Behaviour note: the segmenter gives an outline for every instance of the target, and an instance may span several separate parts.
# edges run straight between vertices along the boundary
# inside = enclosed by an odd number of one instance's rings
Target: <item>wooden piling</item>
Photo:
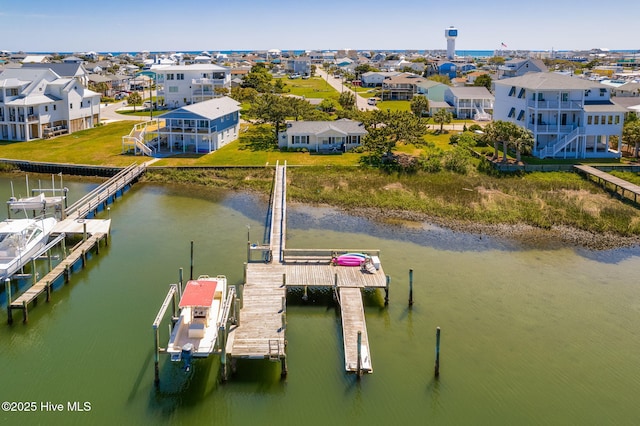
[[[413,269],[410,269],[409,272],[409,298],[408,305],[411,306],[413,305]]]
[[[23,301],[22,305],[23,311],[23,323],[27,323],[28,321],[28,310],[26,301]]]
[[[440,327],[436,327],[436,354],[434,372],[435,377],[437,378],[439,377],[440,363],[440,338],[441,332]]]
[[[283,355],[281,358],[281,377],[283,378],[287,376],[288,371],[286,355]]]
[[[50,282],[47,281],[45,285],[46,291],[46,300],[47,304],[50,300],[51,292],[51,286]]]
[[[159,335],[157,326],[154,323],[153,327],[154,333],[154,383],[157,388],[160,382],[159,377]]]
[[[361,357],[362,345],[362,331],[358,331],[357,336],[357,365],[356,372],[359,379],[362,375]]]
[[[87,240],[87,224],[85,220],[83,223],[83,242]]]
[[[13,322],[11,304],[12,301],[11,286],[10,278],[6,278],[5,281],[5,293],[7,296],[7,306],[8,324],[12,324]]]
[[[390,276],[388,275],[387,274],[386,279],[385,293],[384,302],[385,306],[388,305],[389,301],[389,296],[390,280]]]
[[[181,300],[183,289],[183,268],[180,268],[179,271],[179,281],[178,283],[179,297]]]
[[[32,275],[32,285],[35,285],[37,282],[37,274],[35,258],[34,257],[31,261]]]
[[[193,280],[193,273],[194,255],[194,243],[192,240],[191,243],[190,248],[191,246],[190,255],[190,280]]]

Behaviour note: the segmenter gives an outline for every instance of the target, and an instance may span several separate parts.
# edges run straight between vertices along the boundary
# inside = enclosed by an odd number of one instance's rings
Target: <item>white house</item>
[[[598,82],[552,73],[530,73],[523,76],[495,81],[494,119],[512,122],[525,127],[533,132],[535,142],[532,155],[542,158],[548,157],[559,158],[620,158],[621,150],[612,148],[611,139],[615,135],[620,141],[626,108],[613,103],[610,98],[610,89]]]
[[[153,130],[143,132],[149,134],[147,145],[152,145],[157,152],[164,148],[170,152],[187,152],[210,153],[237,139],[239,135],[239,118],[240,104],[231,98],[226,96],[182,107],[166,113],[158,117],[157,126],[150,126]],[[155,124],[154,120],[148,124]]]
[[[498,74],[500,79],[509,78],[525,75],[527,73],[534,72],[547,72],[548,70],[546,66],[542,60],[534,58],[517,58],[506,61],[503,65],[498,67]]]
[[[294,148],[306,148],[310,151],[321,152],[345,152],[360,145],[362,138],[368,133],[361,122],[345,119],[333,121],[287,121],[285,130],[278,135],[278,143],[279,147]]]
[[[362,74],[361,76],[362,86],[365,87],[372,87],[381,86],[385,78],[395,76],[400,74],[400,72],[378,72],[370,71]]]
[[[447,87],[444,96],[444,101],[453,107],[454,115],[459,119],[490,120],[493,109],[494,101],[494,96],[483,86],[474,86],[470,87]]]
[[[62,78],[50,69],[32,68],[7,69],[0,74],[0,140],[28,141],[91,128],[100,123],[100,94],[87,89],[74,78]]]
[[[164,103],[171,108],[175,108],[200,102],[223,96],[215,91],[219,88],[231,88],[231,73],[229,68],[213,64],[190,64],[192,65],[154,66],[150,69],[156,73],[156,83],[159,97],[164,97]]]

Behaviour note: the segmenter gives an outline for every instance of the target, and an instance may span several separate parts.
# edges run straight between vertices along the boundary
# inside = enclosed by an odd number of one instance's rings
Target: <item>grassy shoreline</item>
[[[573,173],[561,172],[534,173],[516,176],[493,177],[480,174],[460,175],[444,172],[432,174],[424,173],[410,174],[386,173],[376,169],[330,166],[289,167],[287,193],[289,201],[317,205],[327,205],[379,220],[428,221],[456,230],[474,233],[487,233],[515,237],[535,234],[536,239],[561,239],[570,243],[595,248],[608,248],[633,245],[640,243],[640,217],[633,206],[609,196],[597,186]],[[237,190],[255,191],[268,195],[271,188],[272,167],[246,169],[150,170],[143,180],[153,182],[211,186]]]

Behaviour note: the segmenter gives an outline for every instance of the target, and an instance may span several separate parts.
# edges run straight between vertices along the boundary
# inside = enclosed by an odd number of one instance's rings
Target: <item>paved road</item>
[[[127,106],[125,101],[120,101],[115,103],[107,104],[101,104],[100,113],[101,121],[105,122],[122,121],[126,120],[133,121],[148,121],[150,116],[143,116],[125,115],[119,114],[115,111],[119,109],[133,110],[133,107]],[[141,110],[142,108],[140,105],[136,110]]]
[[[355,92],[350,89],[345,85],[342,84],[342,80],[340,78],[336,78],[332,75],[330,75],[324,70],[318,67],[316,68],[316,72],[319,76],[325,80],[334,88],[339,92],[347,91],[353,93],[356,97],[356,106],[361,110],[373,110],[378,109],[376,106],[368,105],[367,98],[362,97]]]

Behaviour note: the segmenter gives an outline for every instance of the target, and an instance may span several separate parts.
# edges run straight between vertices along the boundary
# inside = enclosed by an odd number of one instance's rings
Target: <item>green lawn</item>
[[[323,79],[319,77],[312,77],[308,79],[294,79],[282,78],[282,80],[289,89],[289,93],[298,96],[303,96],[306,98],[330,98],[337,101],[339,98],[339,93]]]
[[[410,111],[410,101],[392,100],[394,101],[378,101],[377,106],[380,110],[384,111],[388,110],[393,111]]]
[[[149,159],[145,157],[137,157],[130,155],[122,155],[122,136],[129,134],[136,121],[123,121],[105,125],[92,129],[76,132],[72,134],[45,140],[40,140],[25,142],[10,142],[6,141],[0,142],[0,158],[47,162],[117,166],[126,166],[134,162],[141,163]]]

